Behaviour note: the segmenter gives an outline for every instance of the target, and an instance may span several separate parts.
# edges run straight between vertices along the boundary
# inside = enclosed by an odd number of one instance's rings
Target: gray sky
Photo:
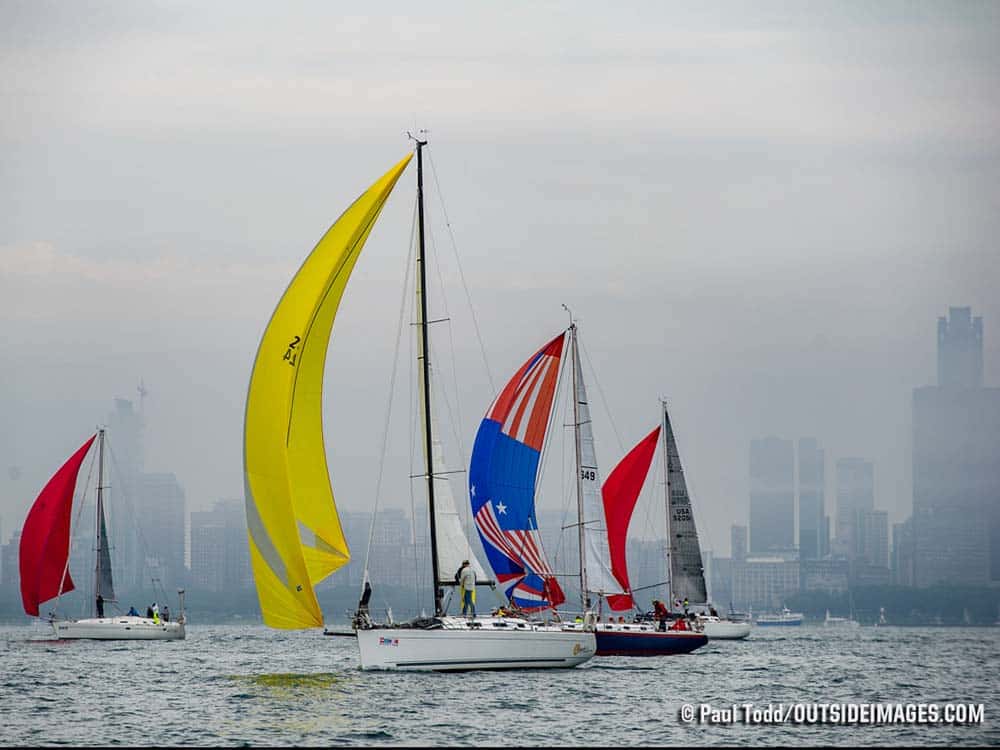
[[[567,321],[561,303],[573,308],[599,384],[591,385],[602,474],[657,422],[657,396],[668,395],[706,546],[727,555],[730,523],[747,520],[748,440],[757,436],[816,437],[827,452],[829,512],[834,460],[859,455],[875,461],[877,504],[899,522],[910,510],[909,426],[912,388],[935,382],[935,319],[951,305],[970,305],[986,322],[986,383],[1000,385],[1000,4],[967,2],[691,3],[383,3],[368,16],[339,3],[57,3],[0,1],[0,322],[4,343],[0,372],[2,534],[5,541],[48,476],[109,412],[113,396],[134,397],[140,377],[148,388],[147,469],[175,471],[194,510],[242,493],[241,421],[249,370],[263,327],[296,267],[346,205],[408,150],[405,129],[429,128],[433,161],[496,387]],[[337,504],[353,511],[370,506],[381,439],[414,191],[412,170],[400,182],[355,272],[331,341],[327,387],[327,440]],[[429,208],[452,322],[463,444],[451,449],[464,457],[492,395],[439,203]],[[393,416],[385,503],[408,506],[405,390]]]

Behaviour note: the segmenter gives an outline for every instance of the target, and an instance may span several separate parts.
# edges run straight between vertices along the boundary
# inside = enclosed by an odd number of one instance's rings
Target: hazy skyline
[[[827,455],[827,515],[834,511],[833,465],[840,457],[859,456],[875,463],[875,504],[897,522],[909,515],[912,388],[936,382],[936,320],[952,306],[970,306],[985,322],[985,385],[1000,385],[1000,10],[996,3],[634,3],[614,8],[598,3],[385,5],[367,15],[338,13],[336,4],[151,4],[0,1],[0,198],[0,318],[5,344],[0,363],[0,405],[6,426],[0,441],[0,527],[5,542],[46,479],[108,414],[115,396],[134,398],[140,378],[147,384],[147,468],[176,472],[191,511],[242,493],[242,415],[250,368],[265,323],[296,268],[346,205],[407,151],[406,129],[430,129],[429,199],[437,201],[436,175],[473,301],[493,380],[485,372],[439,204],[429,209],[452,321],[463,444],[451,458],[467,458],[479,419],[500,386],[531,352],[567,324],[563,304],[572,307],[599,383],[590,384],[602,476],[657,420],[657,397],[667,395],[705,547],[728,554],[730,524],[748,521],[748,442],[758,436],[815,437]],[[414,194],[412,166],[390,199],[352,278],[331,340],[326,387],[326,438],[335,497],[345,510],[364,510],[374,490]],[[383,502],[409,507],[405,400],[396,403]]]

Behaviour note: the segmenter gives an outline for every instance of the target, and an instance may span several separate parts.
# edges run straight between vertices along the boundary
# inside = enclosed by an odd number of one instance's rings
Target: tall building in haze
[[[917,587],[944,583],[977,585],[1000,581],[1000,388],[984,387],[982,318],[973,316],[969,307],[950,307],[948,317],[938,319],[938,384],[913,390],[913,578]]]
[[[860,557],[862,547],[861,530],[863,523],[863,514],[874,511],[874,469],[872,463],[862,458],[842,458],[836,462],[837,509],[836,516],[836,536],[835,553],[852,561]]]
[[[764,556],[779,553],[785,554],[794,548],[795,496],[793,442],[775,437],[751,440],[749,459],[750,483],[750,500],[749,555],[754,556]]]
[[[813,560],[823,558],[828,552],[828,525],[826,521],[824,500],[825,488],[825,453],[814,438],[800,438],[798,442],[798,484],[799,506],[799,552],[800,560]]]

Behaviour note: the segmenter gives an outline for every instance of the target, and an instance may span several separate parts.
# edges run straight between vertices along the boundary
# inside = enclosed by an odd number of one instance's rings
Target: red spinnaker
[[[619,463],[607,478],[602,487],[602,497],[606,520],[612,572],[624,591],[631,592],[627,568],[626,553],[626,539],[629,523],[652,460],[660,431],[659,425],[632,449]],[[630,593],[607,596],[610,609],[617,611],[627,610],[634,607],[633,597]]]
[[[39,616],[39,604],[75,588],[67,567],[70,548],[70,534],[72,503],[79,469],[96,435],[85,442],[52,477],[36,499],[27,516],[21,534],[19,553],[20,583],[23,604],[26,614]]]

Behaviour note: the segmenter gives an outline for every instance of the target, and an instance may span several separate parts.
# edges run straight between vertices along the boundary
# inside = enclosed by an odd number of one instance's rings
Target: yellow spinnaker
[[[352,204],[330,228],[303,263],[280,300],[263,335],[254,364],[247,397],[244,431],[245,500],[251,562],[264,621],[269,627],[289,629],[323,626],[323,618],[312,586],[349,561],[350,554],[336,510],[328,472],[322,426],[322,388],[326,355],[335,315],[355,262],[391,190],[413,155],[401,160]]]

